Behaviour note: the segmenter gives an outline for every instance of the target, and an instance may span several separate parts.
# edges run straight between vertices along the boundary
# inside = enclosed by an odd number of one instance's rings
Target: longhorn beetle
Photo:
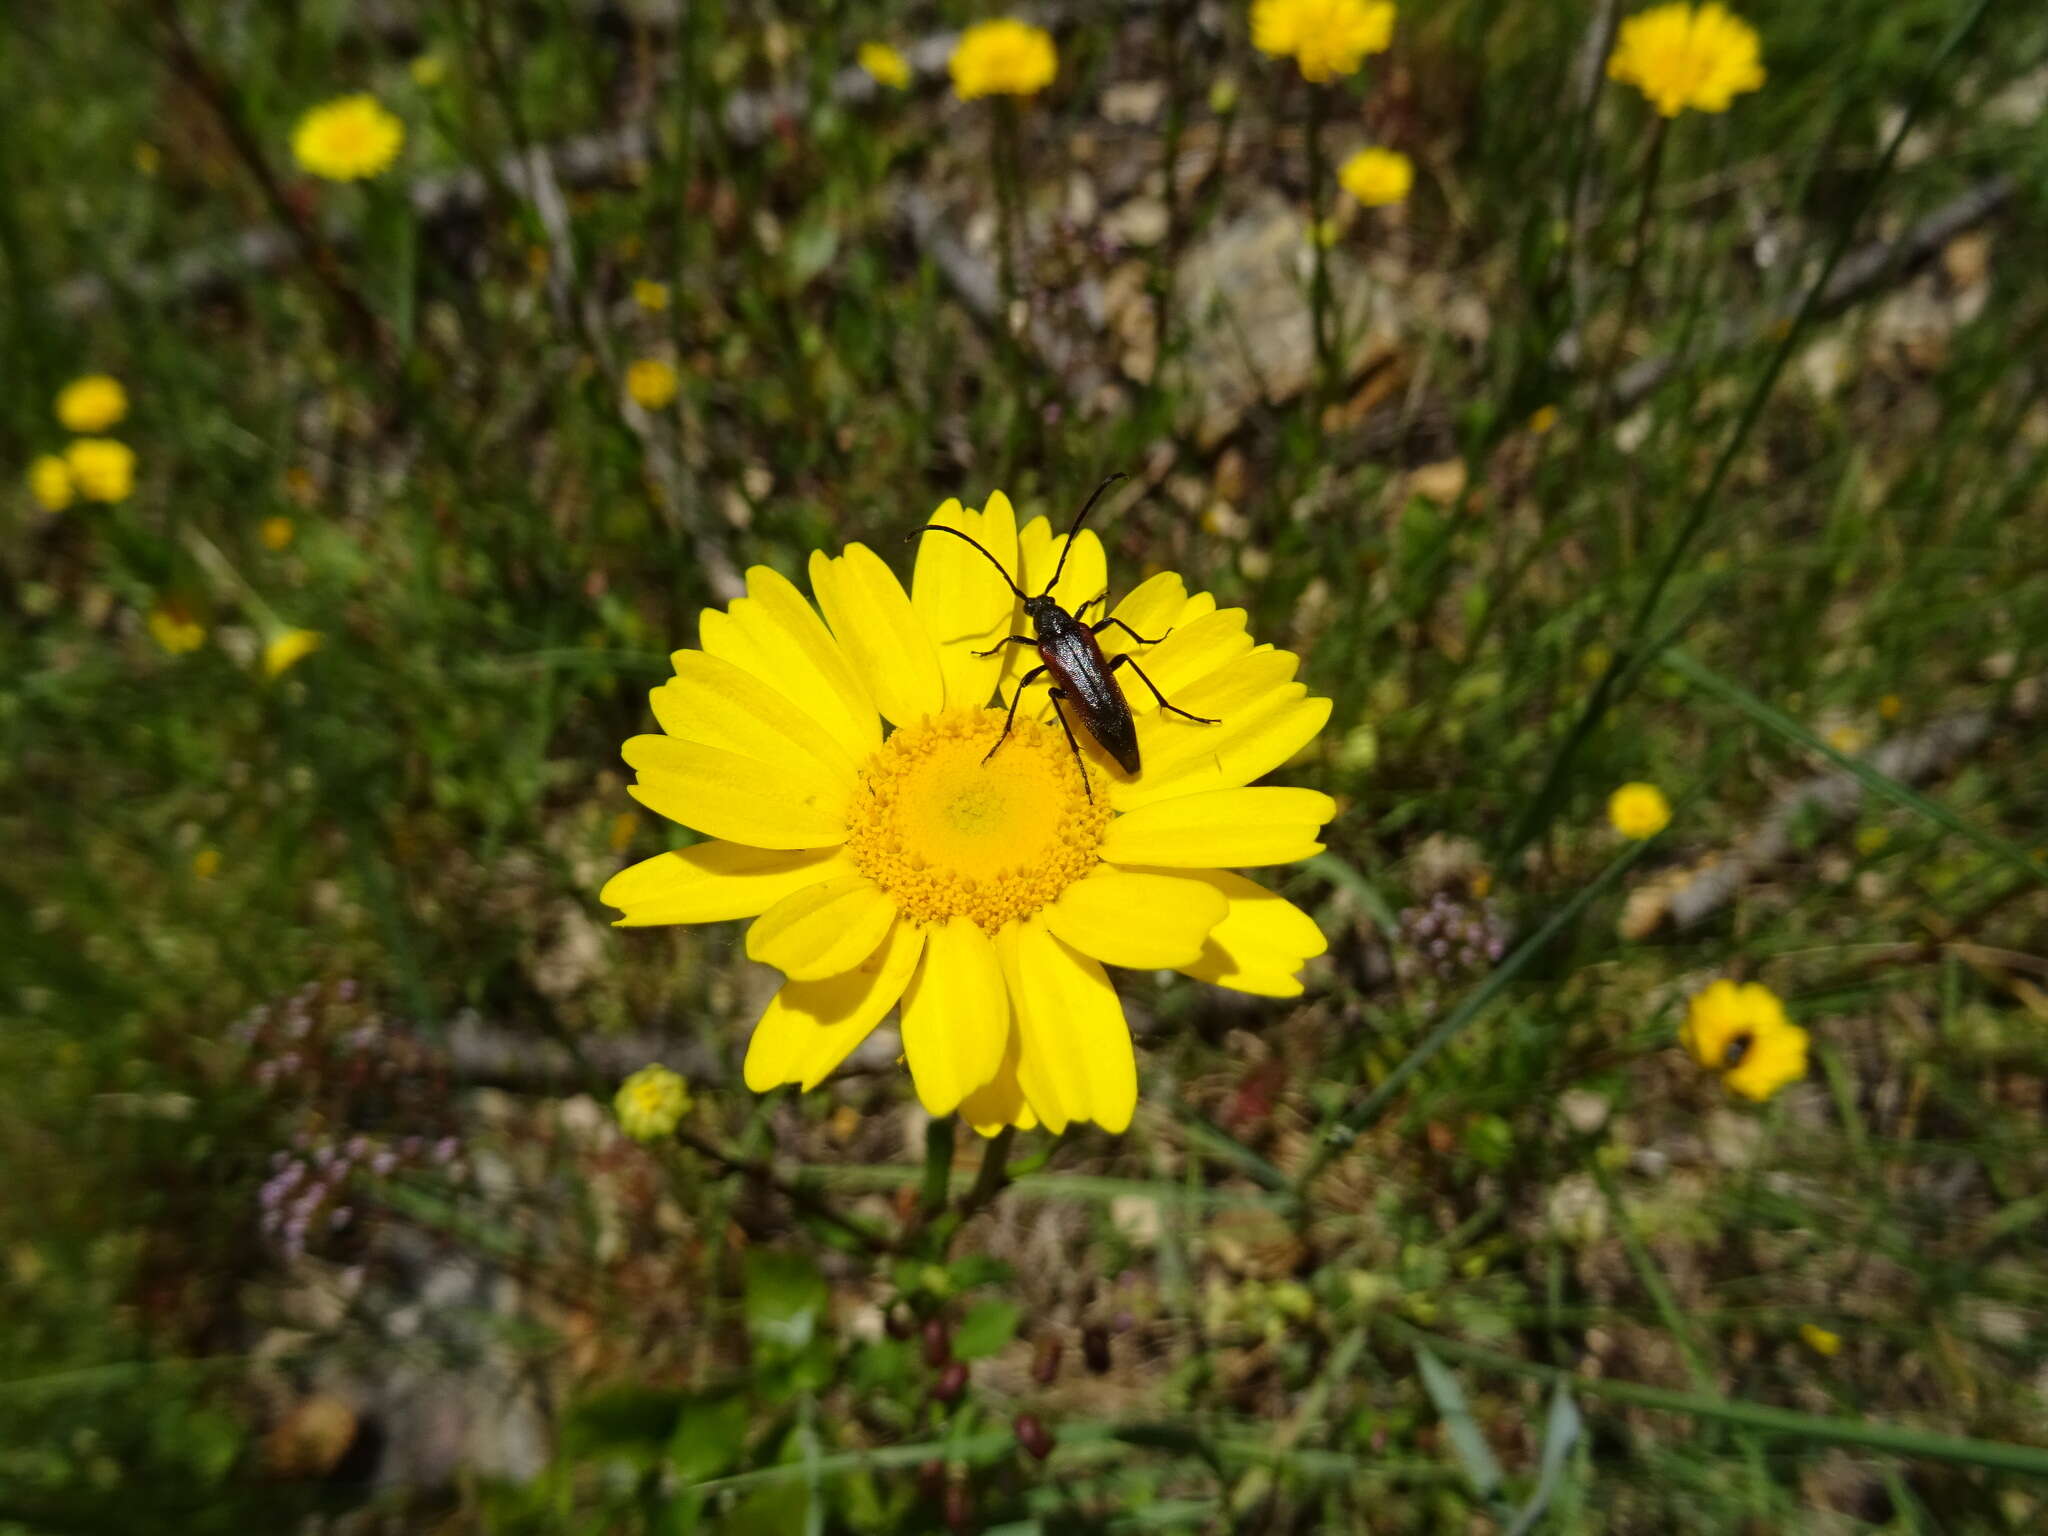
[[[1201,724],[1216,724],[1218,720],[1194,715],[1171,704],[1128,652],[1107,661],[1095,637],[1106,628],[1116,626],[1140,645],[1154,645],[1167,638],[1146,639],[1116,617],[1106,617],[1089,626],[1076,616],[1107,600],[1107,590],[1071,615],[1052,597],[1083,521],[1109,486],[1126,477],[1120,473],[1107,477],[1088,499],[1071,525],[1052,577],[1041,594],[1033,597],[1021,590],[993,554],[963,530],[943,525],[925,525],[912,538],[934,531],[959,537],[984,554],[1016,595],[1034,626],[1035,636],[1011,635],[976,656],[986,657],[1013,643],[1034,646],[1042,662],[1019,681],[1001,734],[982,759],[986,763],[1009,736],[1024,689],[1048,672],[1054,680],[1048,694],[1081,774],[1084,791],[1092,804],[1092,787],[1073,732],[1059,703],[1072,702],[1089,732],[1128,774],[1138,774],[1141,765],[1137,735],[1130,707],[1112,674],[1127,665],[1153,694],[1161,708]]]

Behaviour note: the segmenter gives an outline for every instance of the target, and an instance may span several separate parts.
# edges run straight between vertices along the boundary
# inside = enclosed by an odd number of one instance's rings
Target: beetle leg
[[[1076,738],[1058,702],[1068,697],[1064,690],[1054,687],[1048,690],[1055,714],[1065,734],[1082,780],[1085,795],[1092,805],[1092,789],[1084,760],[1080,752]]]
[[[1120,619],[1113,617],[1106,617],[1090,627],[1092,633],[1100,634],[1107,627],[1114,626],[1121,629],[1133,640],[1142,645],[1155,645],[1161,642],[1171,634],[1171,630],[1156,639],[1141,636],[1126,623]]]
[[[1109,669],[1112,673],[1120,666],[1128,666],[1150,690],[1161,708],[1195,722],[1209,724],[1222,723],[1219,719],[1198,716],[1171,704],[1127,652],[1117,656],[1110,663]]]
[[[1014,694],[1002,733],[984,756],[981,762],[986,763],[996,752],[1010,733],[1024,688],[1041,676],[1047,669],[1041,665],[1024,676],[1020,681]]]
[[[1084,603],[1074,611],[1074,616],[1078,619],[1087,612],[1087,610],[1099,604],[1106,604],[1108,593],[1106,588],[1105,591],[1094,598]]]
[[[997,654],[1007,645],[1014,644],[1037,645],[1035,638],[1012,634],[1008,636],[989,649],[970,653],[975,657],[984,658]]]

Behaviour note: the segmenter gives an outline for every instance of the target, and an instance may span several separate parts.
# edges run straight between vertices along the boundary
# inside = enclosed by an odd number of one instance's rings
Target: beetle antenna
[[[1019,599],[1026,602],[1030,600],[994,555],[970,535],[959,529],[939,524],[930,524],[921,528],[907,537],[911,539],[920,538],[923,534],[936,531],[961,538],[983,554],[995,568]]]
[[[1107,477],[1093,492],[1076,517],[1070,528],[1054,573],[1041,596],[1049,595],[1058,584],[1068,555],[1072,549],[1075,535],[1093,507],[1107,489],[1118,481],[1129,477],[1123,472],[1116,472]]]

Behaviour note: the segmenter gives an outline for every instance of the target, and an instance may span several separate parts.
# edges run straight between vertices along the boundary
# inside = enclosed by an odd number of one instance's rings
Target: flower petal
[[[1090,601],[1105,594],[1108,584],[1106,556],[1100,539],[1093,529],[1083,529],[1075,538],[1057,586],[1051,594],[1072,614]],[[1059,564],[1066,537],[1054,534],[1046,517],[1033,518],[1019,533],[1020,587],[1033,596],[1043,591]]]
[[[674,653],[675,677],[649,694],[653,710],[663,730],[672,737],[794,767],[814,763],[822,779],[851,793],[857,765],[834,734],[768,684],[735,663],[696,649]]]
[[[927,535],[920,539],[912,586],[912,605],[937,646],[948,707],[986,707],[1004,666],[1002,654],[975,656],[973,652],[991,650],[1008,634],[1025,632],[1018,600],[990,562],[960,538]],[[1009,501],[999,492],[992,495],[986,513],[963,508],[957,499],[949,499],[934,512],[929,524],[959,529],[982,545],[1013,581],[1017,568],[1017,536]]]
[[[862,761],[880,745],[881,731],[870,694],[833,636],[795,585],[771,568],[757,565],[747,572],[749,596],[732,603],[727,611],[705,610],[700,618],[700,640],[703,650],[737,664],[780,693],[831,731],[854,761]]]
[[[837,560],[815,551],[809,563],[813,590],[839,644],[862,678],[882,716],[900,727],[943,709],[945,696],[937,649],[894,573],[870,548],[855,542]]]
[[[919,1099],[930,1115],[950,1115],[969,1094],[991,1082],[999,1070],[1010,1029],[1010,1003],[993,945],[980,928],[966,917],[953,917],[945,926],[928,928],[924,958],[904,997],[901,1028],[905,1053]]]
[[[778,967],[792,980],[818,980],[852,969],[873,954],[895,921],[897,910],[892,900],[864,874],[852,872],[798,889],[769,908],[750,926],[746,949],[751,959]]]
[[[1201,724],[1156,710],[1136,715],[1143,772],[1136,780],[1117,780],[1111,784],[1111,801],[1119,810],[1133,810],[1158,801],[1198,792],[1244,786],[1285,763],[1320,731],[1328,719],[1332,701],[1308,695],[1305,685],[1288,681],[1299,660],[1288,652],[1256,651],[1220,673],[1171,697],[1180,708],[1218,720],[1216,725]]]
[[[792,1082],[807,1092],[834,1070],[900,999],[924,949],[924,931],[908,921],[897,921],[879,948],[855,969],[821,980],[786,982],[771,1001],[753,1031],[744,1066],[744,1081],[758,1093]]]
[[[1206,936],[1225,916],[1228,904],[1222,895],[1200,883],[1168,876],[1104,868],[1071,885],[1039,915],[1047,928],[1071,947],[1103,963],[1141,969],[1172,968],[1192,963],[1201,954]]]
[[[654,812],[711,836],[767,849],[810,849],[835,847],[845,840],[846,791],[823,784],[821,773],[782,762],[771,763],[660,734],[631,737],[621,750],[625,761],[642,775],[628,792]]]
[[[1162,571],[1151,577],[1127,594],[1111,611],[1111,615],[1148,640],[1161,640],[1177,627],[1193,621],[1187,614],[1189,602],[1181,576],[1169,571]],[[1142,648],[1140,642],[1132,639],[1121,627],[1109,626],[1099,634],[1098,641],[1106,656]],[[1213,598],[1208,605],[1213,610]]]
[[[992,1137],[1006,1125],[1029,1130],[1039,1122],[1023,1094],[1017,1071],[1020,1050],[1018,1030],[1013,1022],[1002,1062],[994,1079],[962,1100],[960,1112],[974,1130],[984,1137]]]
[[[1139,631],[1161,642],[1151,647],[1131,647],[1134,662],[1171,702],[1198,714],[1214,711],[1191,710],[1181,696],[1206,679],[1232,665],[1253,650],[1253,641],[1245,629],[1246,613],[1242,608],[1220,609],[1164,634],[1160,628]],[[1151,690],[1127,669],[1117,674],[1135,713],[1145,713],[1159,708]]]
[[[604,886],[598,899],[625,912],[615,927],[707,922],[757,916],[789,894],[839,874],[845,866],[843,853],[831,848],[778,851],[721,841],[712,841],[660,854],[619,871]]]
[[[1147,864],[1178,868],[1205,868],[1284,863],[1308,857],[1322,849],[1314,834],[1336,814],[1335,801],[1315,790],[1267,786],[1218,790],[1151,803],[1111,821],[1101,847],[1101,858],[1119,864]]]
[[[1249,879],[1225,870],[1190,871],[1173,878],[1210,887],[1226,899],[1228,910],[1223,920],[1208,935],[1202,953],[1194,962],[1177,967],[1186,974],[1209,983],[1244,992],[1277,997],[1299,996],[1303,989],[1298,973],[1307,959],[1326,952],[1327,941],[1312,919],[1293,903]]]
[[[1066,946],[1036,919],[1005,926],[997,943],[1016,1008],[1019,1037],[1018,1077],[1028,1103],[1048,1129],[1060,1133],[1073,1121],[1091,1120],[1113,1133],[1127,1129],[1136,1103],[1136,1059],[1121,1005],[1100,964]]]

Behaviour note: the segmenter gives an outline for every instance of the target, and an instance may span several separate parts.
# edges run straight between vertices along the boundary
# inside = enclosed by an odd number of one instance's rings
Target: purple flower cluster
[[[1402,909],[1398,917],[1401,950],[1396,964],[1405,976],[1452,980],[1471,974],[1502,959],[1510,930],[1495,901],[1469,902],[1439,891],[1427,903]]]
[[[260,1233],[290,1261],[362,1224],[357,1217],[369,1184],[406,1172],[438,1171],[443,1177],[460,1175],[461,1144],[448,1130],[453,1121],[445,1056],[404,1026],[369,1007],[354,980],[307,985],[242,1019],[230,1033],[245,1049],[249,1078],[277,1108],[289,1146],[272,1154],[270,1173],[257,1192]]]

